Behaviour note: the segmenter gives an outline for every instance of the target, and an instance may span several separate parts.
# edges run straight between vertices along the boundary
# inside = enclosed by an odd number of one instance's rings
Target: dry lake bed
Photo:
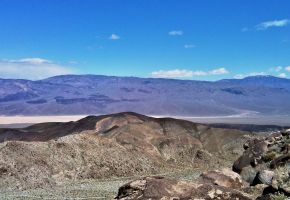
[[[240,124],[246,124],[269,125],[290,126],[290,115],[273,115],[269,116],[253,115],[232,115],[230,116],[208,116],[204,117],[196,116],[153,116],[154,117],[170,117],[179,119],[183,119],[194,122],[201,123],[217,123]],[[70,115],[66,116],[61,116],[0,116],[0,128],[21,128],[30,125],[38,123],[49,122],[64,122],[75,121],[80,119],[86,117],[86,115]]]

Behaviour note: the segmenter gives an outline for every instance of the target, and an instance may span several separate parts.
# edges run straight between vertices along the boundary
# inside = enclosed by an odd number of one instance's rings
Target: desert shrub
[[[289,187],[290,185],[290,179],[289,172],[290,174],[289,166],[285,165],[287,166],[279,167],[275,170],[276,178],[278,182],[279,186],[285,186]]]
[[[275,151],[269,151],[271,152],[267,152],[265,156],[264,154],[263,160],[266,162],[268,162],[274,159],[276,156],[277,155]]]
[[[272,199],[275,200],[286,200],[289,198],[282,193],[278,192],[272,195],[271,196]]]

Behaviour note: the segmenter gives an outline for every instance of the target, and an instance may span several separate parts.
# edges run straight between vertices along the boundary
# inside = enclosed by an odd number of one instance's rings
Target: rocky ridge
[[[230,129],[212,128],[208,126],[187,121],[168,118],[154,118],[134,113],[127,112],[101,116],[90,116],[75,122],[61,123],[46,123],[38,124],[22,129],[0,129],[0,188],[25,189],[40,187],[46,188],[70,181],[78,181],[88,179],[103,179],[115,177],[140,176],[164,173],[168,171],[201,168],[212,168],[216,166],[230,166],[234,159],[243,152],[240,144],[246,141],[246,136],[252,133]]]
[[[290,198],[290,158],[289,154],[290,148],[290,129],[286,130],[275,132],[270,135],[258,138],[249,139],[243,146],[244,150],[243,154],[233,163],[233,169],[213,170],[202,173],[198,179],[189,181],[183,181],[170,179],[163,177],[148,177],[133,181],[126,184],[120,188],[116,199],[124,200],[135,199],[190,199],[195,200],[199,199],[210,200],[214,199],[227,200],[233,199],[246,200],[250,199],[263,200],[285,200]]]

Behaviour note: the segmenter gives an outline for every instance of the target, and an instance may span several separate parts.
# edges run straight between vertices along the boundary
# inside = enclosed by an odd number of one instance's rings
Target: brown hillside
[[[211,128],[207,126],[186,121],[168,118],[153,118],[133,113],[121,113],[111,115],[97,116],[90,116],[75,122],[61,123],[44,123],[35,125],[22,129],[0,129],[0,187],[16,187],[21,188],[38,187],[57,184],[69,180],[76,180],[96,178],[110,178],[108,177],[154,174],[168,170],[198,167],[209,167],[216,164],[226,165],[236,159],[242,151],[241,145],[245,140],[244,136],[250,133],[231,129]]]

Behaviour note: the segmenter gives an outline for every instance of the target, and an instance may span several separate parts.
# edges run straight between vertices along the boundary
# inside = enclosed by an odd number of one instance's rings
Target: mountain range
[[[270,76],[257,76],[247,77],[243,79],[225,79],[217,81],[206,81],[184,80],[152,78],[120,77],[96,75],[63,75],[35,81],[19,79],[0,79],[0,115],[51,115],[102,114],[130,111],[150,115],[193,116],[216,116],[250,114],[253,113],[264,115],[290,115],[290,79],[281,78]]]

